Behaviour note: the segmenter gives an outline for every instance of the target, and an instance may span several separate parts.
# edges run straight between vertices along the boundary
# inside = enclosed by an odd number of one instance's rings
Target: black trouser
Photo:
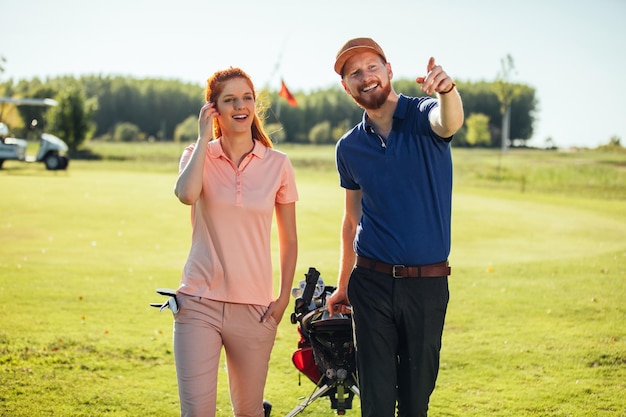
[[[362,417],[391,417],[395,415],[396,400],[399,417],[426,417],[430,395],[434,389],[439,367],[441,340],[449,296],[447,277],[429,278],[397,278],[357,266],[352,273],[348,287],[348,297],[353,307],[353,313],[357,367],[362,413]]]

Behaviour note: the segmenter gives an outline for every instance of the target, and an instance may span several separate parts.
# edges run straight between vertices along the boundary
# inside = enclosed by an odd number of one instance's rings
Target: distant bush
[[[174,142],[179,143],[187,143],[194,142],[198,136],[198,120],[197,116],[190,115],[192,116],[187,117],[184,121],[177,125],[174,131]]]
[[[127,122],[123,122],[115,125],[113,137],[113,141],[118,142],[132,142],[139,141],[141,137],[141,133],[139,128],[134,124]]]

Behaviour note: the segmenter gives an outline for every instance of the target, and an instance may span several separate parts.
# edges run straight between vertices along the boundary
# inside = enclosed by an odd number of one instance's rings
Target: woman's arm
[[[213,119],[217,112],[213,103],[208,102],[201,108],[198,121],[199,129],[199,135],[189,160],[185,166],[181,169],[174,188],[174,192],[181,202],[188,205],[192,205],[198,198],[202,190],[202,177],[207,146],[212,136]]]
[[[279,324],[288,305],[294,278],[298,252],[295,202],[284,204],[275,204],[279,243],[280,263],[280,285],[279,296],[275,301],[271,303],[263,318],[263,322],[271,314]]]

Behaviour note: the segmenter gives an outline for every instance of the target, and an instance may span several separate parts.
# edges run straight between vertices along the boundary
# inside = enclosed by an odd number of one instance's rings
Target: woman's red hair
[[[271,140],[264,130],[262,121],[258,113],[260,111],[256,106],[256,94],[253,83],[250,76],[245,72],[239,68],[230,67],[230,68],[216,72],[208,78],[205,94],[206,101],[215,102],[223,91],[225,83],[235,78],[241,78],[245,80],[253,92],[253,97],[255,101],[255,112],[251,129],[253,139],[259,140],[263,145],[270,148],[273,147]],[[216,119],[214,119],[213,130],[213,137],[217,138],[222,136],[221,129]]]

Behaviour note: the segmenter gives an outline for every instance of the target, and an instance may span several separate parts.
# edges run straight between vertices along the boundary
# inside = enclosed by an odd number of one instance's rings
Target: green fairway
[[[431,415],[456,417],[567,416],[626,416],[626,153],[561,154],[537,151],[512,151],[503,158],[495,151],[455,149],[451,297],[444,335],[440,376],[431,401]],[[179,411],[172,347],[172,316],[148,306],[163,299],[153,291],[159,287],[177,287],[190,242],[190,209],[177,201],[172,191],[181,145],[92,145],[95,152],[105,156],[100,161],[71,161],[68,171],[50,172],[39,164],[5,163],[0,179],[0,416],[177,416]],[[310,266],[318,268],[327,284],[335,284],[339,255],[339,231],[344,198],[333,165],[333,147],[291,146],[282,147],[293,159],[300,195],[297,211],[300,252],[296,280],[302,279]],[[288,318],[292,305],[279,326],[265,397],[273,404],[272,417],[284,416],[314,390],[314,385],[291,364],[291,355],[297,347],[298,333]],[[231,416],[225,370],[220,371],[219,417]],[[323,397],[299,415],[313,417],[336,415]],[[357,400],[347,416],[359,416]]]

